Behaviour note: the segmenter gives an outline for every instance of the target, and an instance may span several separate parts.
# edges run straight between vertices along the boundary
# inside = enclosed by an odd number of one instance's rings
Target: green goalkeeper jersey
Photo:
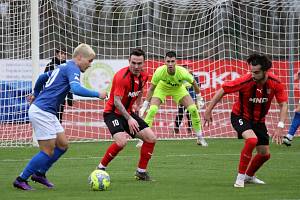
[[[154,85],[158,85],[159,83],[166,87],[173,88],[177,87],[181,87],[183,84],[187,82],[191,84],[193,83],[194,79],[193,75],[188,72],[185,68],[177,65],[175,66],[176,68],[175,73],[174,75],[170,75],[167,71],[167,65],[164,65],[157,68],[153,75],[151,82]]]

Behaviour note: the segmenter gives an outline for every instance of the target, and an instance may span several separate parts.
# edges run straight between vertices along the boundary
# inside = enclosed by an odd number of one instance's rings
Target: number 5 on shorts
[[[242,126],[244,124],[242,119],[240,119],[238,120],[240,125]]]

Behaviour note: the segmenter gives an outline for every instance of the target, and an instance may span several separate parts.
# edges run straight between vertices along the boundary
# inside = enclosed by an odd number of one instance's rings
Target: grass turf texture
[[[44,200],[49,199],[63,200],[68,199],[76,200],[81,199],[108,199],[112,200],[119,199],[130,200],[139,199],[172,200],[176,199],[193,200],[198,199],[227,200],[241,199],[245,200],[250,199],[262,200],[269,199],[288,199],[292,200],[300,199],[300,174],[299,170],[300,164],[300,139],[296,138],[291,147],[271,145],[271,158],[256,175],[268,184],[264,185],[248,185],[244,188],[234,188],[233,184],[236,176],[240,150],[243,144],[243,140],[231,139],[208,139],[209,147],[205,148],[196,145],[194,140],[176,141],[159,141],[149,166],[150,175],[157,181],[151,182],[142,182],[134,180],[134,175],[139,155],[139,150],[135,148],[135,142],[129,142],[127,146],[110,164],[107,170],[111,178],[111,186],[109,191],[91,191],[87,183],[88,176],[95,168],[110,142],[71,144],[68,151],[53,167],[46,176],[55,184],[55,189],[49,190],[37,183],[29,182],[36,191],[21,191],[12,187],[12,182],[21,171],[29,160],[39,149],[31,147],[23,148],[7,148],[0,149],[0,199]]]

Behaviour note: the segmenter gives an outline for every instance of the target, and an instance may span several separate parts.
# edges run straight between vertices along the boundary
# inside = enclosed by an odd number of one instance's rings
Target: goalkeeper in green
[[[201,122],[198,110],[192,98],[188,92],[183,84],[186,82],[192,84],[196,93],[198,108],[204,107],[204,101],[200,94],[200,89],[197,83],[192,75],[183,67],[176,65],[176,53],[173,51],[169,51],[171,52],[166,53],[165,60],[165,65],[161,66],[157,68],[153,75],[151,82],[150,87],[147,93],[146,99],[143,104],[140,110],[141,117],[148,108],[150,101],[150,106],[148,110],[147,114],[144,120],[151,127],[155,116],[159,108],[160,104],[165,101],[166,96],[172,96],[173,100],[178,104],[183,105],[187,109],[191,116],[192,126],[197,136],[197,145],[208,146],[208,145],[204,138],[203,139]]]

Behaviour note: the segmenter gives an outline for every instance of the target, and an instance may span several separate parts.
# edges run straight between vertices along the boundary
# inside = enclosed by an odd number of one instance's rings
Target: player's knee
[[[61,141],[57,142],[56,146],[61,149],[66,150],[68,149],[69,145],[67,141]]]
[[[197,105],[193,104],[189,106],[188,105],[187,109],[191,116],[194,117],[199,117],[198,111],[196,106]]]
[[[58,133],[55,143],[56,143],[55,146],[59,148],[64,150],[68,149],[68,140],[65,134],[64,133],[60,133],[59,135]]]
[[[152,130],[150,129],[152,128],[147,128],[143,129],[140,133],[142,133],[138,136],[145,142],[150,143],[156,143],[156,136]]]
[[[151,130],[151,133],[147,134],[146,138],[145,136],[145,141],[149,143],[156,143],[156,139],[157,141],[156,136]]]
[[[125,140],[117,140],[115,141],[116,143],[120,148],[124,148],[127,144],[127,139]]]
[[[50,157],[52,157],[54,154],[54,147],[53,149],[51,148],[44,148],[41,150],[45,153]]]

